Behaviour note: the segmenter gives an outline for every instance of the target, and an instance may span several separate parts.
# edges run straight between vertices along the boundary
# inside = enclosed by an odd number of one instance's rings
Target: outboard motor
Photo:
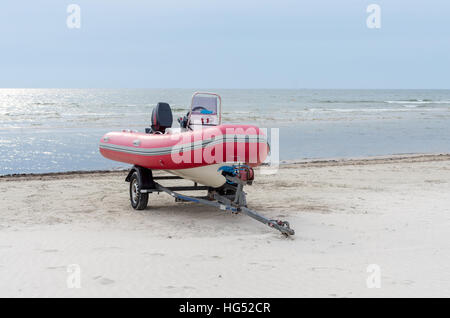
[[[170,106],[168,103],[159,102],[153,110],[152,112],[151,125],[151,129],[146,129],[146,133],[165,133],[166,128],[171,128],[173,120],[172,113]]]

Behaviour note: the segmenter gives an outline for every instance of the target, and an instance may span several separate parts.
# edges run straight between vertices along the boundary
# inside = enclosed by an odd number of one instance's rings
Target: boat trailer
[[[288,236],[295,234],[294,230],[290,228],[289,223],[285,221],[270,219],[248,208],[246,200],[246,194],[243,190],[244,184],[251,184],[251,182],[246,182],[235,176],[231,175],[224,175],[228,181],[223,187],[218,189],[206,186],[200,186],[194,182],[194,186],[175,186],[167,187],[163,186],[154,180],[166,180],[183,179],[182,177],[176,176],[153,176],[152,170],[138,166],[133,166],[125,180],[130,183],[130,201],[133,208],[138,210],[142,210],[146,208],[148,204],[148,195],[155,192],[157,193],[164,192],[174,197],[176,202],[192,202],[214,207],[218,208],[222,210],[227,210],[237,214],[241,212],[262,223],[281,232],[283,235]],[[178,191],[204,191],[207,190],[207,196],[199,197],[189,196],[178,193]]]

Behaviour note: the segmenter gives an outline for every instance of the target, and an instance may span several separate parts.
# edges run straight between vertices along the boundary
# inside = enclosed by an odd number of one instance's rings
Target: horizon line
[[[237,88],[231,88],[209,87],[211,88],[200,87],[194,88],[196,87],[0,87],[0,90],[11,89],[112,89],[128,89],[132,90],[137,89],[160,90],[221,90],[450,90],[450,88],[272,88],[268,87],[254,88],[244,88],[241,87]]]

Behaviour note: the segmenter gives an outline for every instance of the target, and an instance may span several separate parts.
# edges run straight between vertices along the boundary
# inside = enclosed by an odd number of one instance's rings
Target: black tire
[[[141,193],[140,190],[142,187],[142,182],[140,174],[136,171],[134,171],[130,179],[130,190],[129,188],[131,206],[135,209],[138,210],[142,210],[146,208],[148,204],[148,193]]]

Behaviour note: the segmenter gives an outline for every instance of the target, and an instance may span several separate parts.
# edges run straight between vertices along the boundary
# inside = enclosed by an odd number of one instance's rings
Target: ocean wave
[[[337,113],[372,113],[395,112],[406,112],[429,111],[433,112],[442,111],[447,111],[447,108],[437,108],[417,109],[414,108],[419,108],[422,106],[417,106],[411,105],[411,107],[393,108],[316,108],[309,108],[301,110],[295,110],[281,111],[281,113],[290,114],[300,114],[315,113],[319,113],[330,114],[334,112]]]
[[[430,100],[424,99],[426,100],[416,99],[412,99],[408,100],[398,100],[390,101],[392,100],[385,101],[383,102],[390,104],[450,104],[450,101],[442,100]]]
[[[36,102],[32,104],[35,105],[43,105],[45,106],[56,105],[56,103],[52,102]]]
[[[324,103],[343,103],[347,104],[358,103],[379,103],[383,101],[377,100],[319,100],[315,102]]]
[[[2,114],[2,116],[8,117],[12,117],[20,119],[25,118],[33,118],[37,117],[50,118],[60,118],[61,114],[59,112],[55,111],[39,111],[37,112],[7,112]]]
[[[329,104],[355,104],[374,103],[378,103],[399,104],[450,104],[450,100],[442,100],[420,99],[415,99],[393,100],[340,100],[336,99],[338,100],[318,100],[314,102]]]

